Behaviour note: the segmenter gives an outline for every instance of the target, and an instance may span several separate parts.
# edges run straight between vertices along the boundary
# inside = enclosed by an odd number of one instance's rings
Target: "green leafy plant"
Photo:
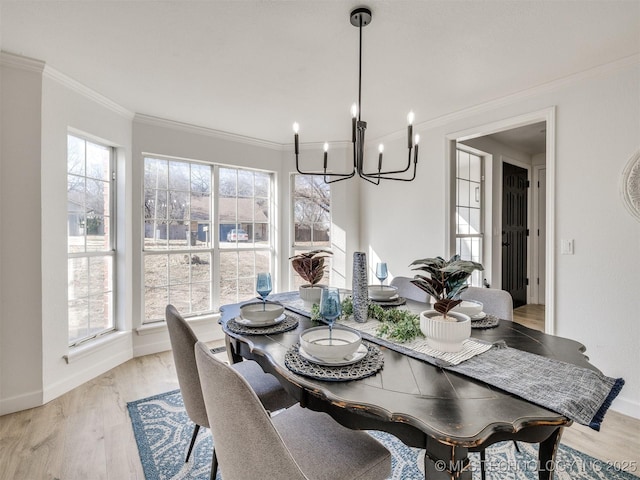
[[[381,323],[376,330],[376,334],[381,337],[385,337],[401,343],[407,342],[423,335],[420,329],[419,316],[406,310],[396,309],[385,309],[376,304],[370,303],[368,309],[368,317],[377,320]],[[346,297],[342,303],[342,318],[345,319],[353,314],[353,305],[351,297]]]
[[[315,286],[323,277],[326,269],[325,262],[325,258],[333,254],[331,251],[319,249],[308,252],[303,252],[289,258],[291,261],[293,269],[311,286]]]
[[[468,287],[467,280],[474,270],[483,270],[483,266],[475,261],[461,260],[459,255],[454,255],[448,261],[440,257],[419,259],[414,261],[409,265],[415,270],[426,272],[429,276],[417,273],[411,282],[435,299],[434,309],[447,319],[447,313],[462,301],[458,297]]]

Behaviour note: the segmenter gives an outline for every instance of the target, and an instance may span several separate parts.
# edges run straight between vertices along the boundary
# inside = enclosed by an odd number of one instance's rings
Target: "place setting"
[[[470,317],[472,329],[488,329],[497,327],[499,324],[499,318],[493,315],[489,315],[483,311],[484,306],[481,302],[473,300],[464,300],[451,310],[454,312],[461,313]]]
[[[240,334],[259,335],[282,333],[294,329],[298,326],[298,320],[292,316],[286,314],[284,306],[277,302],[268,301],[267,296],[272,292],[272,284],[271,273],[258,273],[256,281],[256,290],[262,300],[248,302],[240,306],[240,316],[230,320],[227,323],[227,328],[232,332]]]
[[[300,334],[299,341],[288,350],[285,356],[285,365],[294,372],[312,378],[329,381],[344,381],[360,379],[374,374],[383,367],[383,355],[379,348],[372,344],[363,341],[360,333],[352,329],[334,325],[336,320],[341,315],[341,305],[339,289],[330,287],[324,287],[321,293],[320,308],[320,314],[326,325],[311,328],[304,331]]]
[[[398,295],[398,291],[397,287],[389,285],[383,285],[388,276],[388,268],[386,263],[382,262],[376,264],[376,276],[380,282],[380,285],[368,285],[368,294],[369,300],[383,307],[394,307],[403,305],[406,303],[406,299]]]

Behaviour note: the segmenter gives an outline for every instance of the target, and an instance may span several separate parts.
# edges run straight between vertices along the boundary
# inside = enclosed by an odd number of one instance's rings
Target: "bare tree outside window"
[[[75,135],[67,135],[67,221],[68,243],[68,312],[69,344],[74,345],[92,338],[104,332],[114,330],[113,302],[114,288],[113,265],[115,253],[114,236],[112,221],[114,208],[112,178],[112,148],[91,142]]]
[[[292,255],[302,252],[322,248],[330,249],[331,244],[331,196],[330,185],[326,184],[321,176],[293,174],[292,178],[293,226],[294,245]],[[290,272],[293,279],[293,287],[297,287],[304,282],[298,274],[291,268]],[[328,267],[330,272],[331,259],[327,258]]]

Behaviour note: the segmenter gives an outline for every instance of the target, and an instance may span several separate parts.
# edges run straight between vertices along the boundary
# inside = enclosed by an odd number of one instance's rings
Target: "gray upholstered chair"
[[[423,303],[430,303],[430,295],[418,287],[411,283],[412,278],[402,276],[398,276],[391,279],[390,285],[398,288],[398,295],[407,299],[417,301]]]
[[[391,472],[391,455],[387,449],[365,432],[350,430],[340,425],[326,414],[308,410],[296,405],[271,417],[265,410],[245,379],[236,371],[215,358],[204,343],[198,342],[195,348],[195,354],[208,415],[224,480],[268,479],[273,480],[353,480],[357,479],[366,480],[387,479]]]
[[[186,411],[189,417],[195,426],[185,461],[188,461],[199,431],[200,427],[210,428],[194,355],[194,347],[198,339],[191,328],[173,305],[167,305],[166,310],[166,318],[178,380]],[[264,372],[260,366],[254,361],[244,361],[233,365],[234,369],[245,378],[267,410],[273,411],[291,406],[295,401],[291,396],[287,394],[274,376]],[[213,451],[212,478],[215,478],[215,472],[217,465],[215,451]]]
[[[474,287],[469,287],[459,296],[464,300],[475,300],[483,303],[483,311],[488,314],[493,315],[501,319],[513,321],[513,301],[511,295],[506,291],[497,289]]]

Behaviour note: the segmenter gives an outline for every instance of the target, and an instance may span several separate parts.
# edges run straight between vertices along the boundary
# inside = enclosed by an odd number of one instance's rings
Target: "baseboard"
[[[0,399],[0,416],[40,406],[43,404],[43,391],[40,390],[35,391],[8,398]]]
[[[48,402],[97,377],[131,359],[132,357],[131,349],[127,348],[126,350],[120,351],[109,357],[97,363],[87,362],[90,366],[76,373],[50,385],[46,386],[43,392],[43,404]]]
[[[614,401],[611,406],[611,410],[615,411],[624,415],[632,417],[640,420],[640,403],[635,401],[630,400],[619,396]]]

